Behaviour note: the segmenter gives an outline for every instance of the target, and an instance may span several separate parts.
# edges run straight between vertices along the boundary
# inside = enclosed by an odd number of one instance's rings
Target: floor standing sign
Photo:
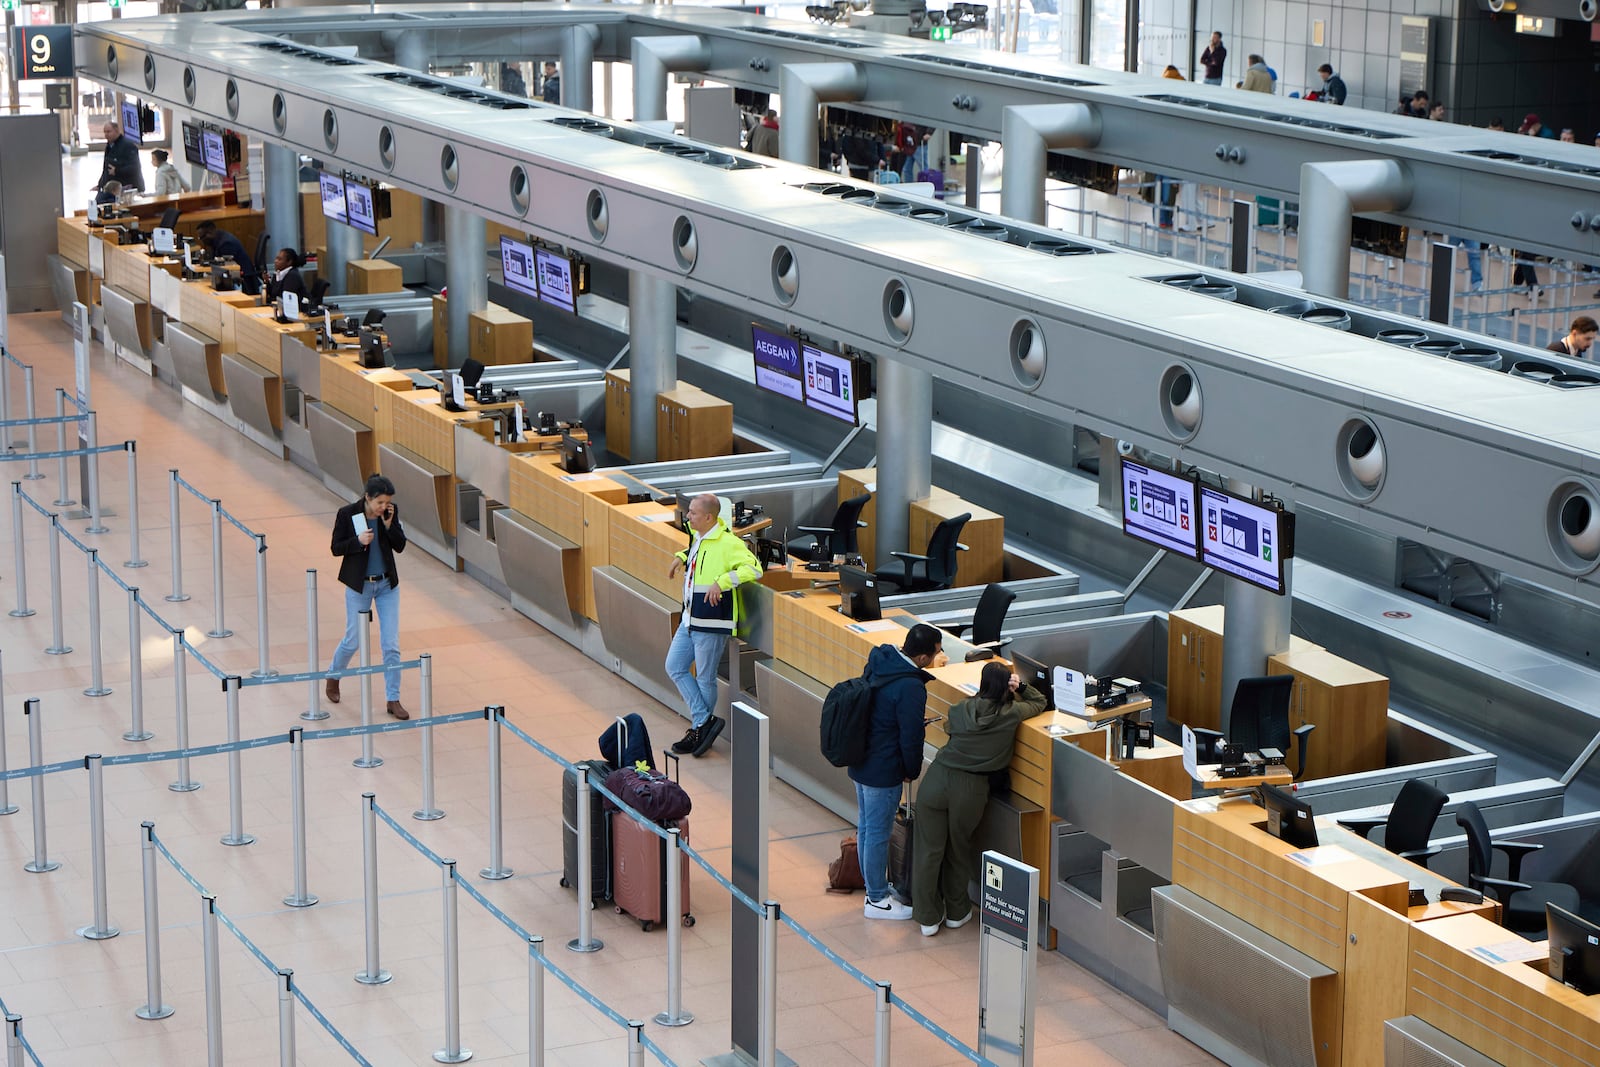
[[[72,325],[74,342],[75,395],[78,406],[76,413],[81,414],[89,411],[90,395],[89,345],[91,336],[89,309],[83,302],[74,301]],[[75,518],[89,517],[89,503],[87,496],[89,455],[79,455],[79,477],[80,499],[84,502],[81,513],[70,513],[68,517]],[[80,419],[77,423],[77,448],[88,448],[88,429],[87,420]]]
[[[7,322],[8,324],[7,287],[4,255],[0,255],[0,348],[4,348],[8,344]]]
[[[1033,1063],[1033,1037],[1039,913],[1038,901],[1039,877],[1038,870],[993,850],[982,853],[979,884],[981,929],[980,954],[979,1053],[1000,1067],[1030,1067]]]

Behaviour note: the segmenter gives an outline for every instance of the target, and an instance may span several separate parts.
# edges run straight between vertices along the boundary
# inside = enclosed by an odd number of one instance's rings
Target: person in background
[[[684,569],[681,622],[671,641],[663,667],[683,697],[692,725],[683,738],[671,746],[674,752],[700,757],[707,753],[726,723],[716,715],[718,669],[728,640],[739,622],[737,589],[741,584],[759,581],[763,569],[745,541],[731,531],[721,516],[721,501],[713,494],[700,494],[689,503],[687,514],[692,540],[687,550],[677,554],[669,570],[669,581]]]
[[[1517,133],[1525,135],[1551,139],[1555,138],[1555,133],[1543,125],[1539,115],[1535,113],[1529,113],[1525,117]]]
[[[526,83],[517,64],[506,62],[500,64],[501,91],[514,96],[523,97],[527,95]]]
[[[1248,65],[1240,87],[1247,91],[1271,93],[1273,89],[1273,78],[1261,55],[1251,54],[1248,58]]]
[[[890,168],[888,160],[880,160],[877,169],[872,176],[874,183],[882,185],[901,183],[901,177],[896,171]]]
[[[341,508],[336,515],[331,536],[331,554],[341,558],[339,581],[345,586],[346,630],[330,661],[330,672],[346,669],[359,647],[361,611],[375,611],[380,633],[388,714],[401,720],[410,718],[400,701],[400,677],[398,572],[394,558],[408,543],[394,503],[395,487],[389,479],[376,473],[366,480],[362,498]],[[325,695],[332,704],[340,701],[340,680],[332,676],[325,681]],[[361,516],[363,532],[357,533],[356,517]]]
[[[1431,108],[1431,102],[1429,94],[1425,90],[1419,89],[1413,94],[1410,104],[1409,113],[1412,117],[1424,119],[1428,118]]]
[[[1576,143],[1575,131],[1571,128],[1563,128],[1560,132],[1558,140],[1565,143]]]
[[[944,725],[948,740],[935,757],[919,789],[914,826],[913,874],[913,916],[925,937],[938,933],[941,924],[954,930],[968,923],[973,912],[967,885],[974,877],[974,840],[990,796],[990,776],[1007,768],[1012,759],[1016,731],[1021,722],[1045,711],[1046,699],[1037,689],[1023,684],[1007,663],[992,660],[982,668],[977,696],[952,705]]]
[[[942,631],[923,622],[910,628],[899,649],[891,644],[878,645],[868,656],[865,676],[874,689],[866,760],[848,769],[849,778],[855,783],[858,806],[857,840],[859,861],[866,892],[863,914],[868,919],[906,920],[912,917],[912,908],[893,897],[888,879],[888,845],[903,784],[916,779],[921,772],[925,737],[926,685],[933,678],[925,669],[935,664],[942,650]]]
[[[101,129],[106,142],[104,154],[102,173],[97,189],[112,180],[118,181],[122,187],[143,191],[145,184],[138,146],[124,135],[121,125],[114,121],[107,121]]]
[[[1347,98],[1347,85],[1328,63],[1324,63],[1317,69],[1322,78],[1321,100],[1340,106],[1344,105]]]
[[[779,156],[779,125],[776,110],[768,108],[757,124],[750,132],[748,144],[750,153],[776,158]]]
[[[1592,359],[1590,354],[1600,328],[1595,319],[1586,315],[1575,317],[1570,326],[1568,335],[1549,344],[1546,350],[1581,359]]]
[[[1443,101],[1433,103],[1429,109],[1428,116],[1429,120],[1438,122],[1442,122],[1446,121],[1446,109]]]
[[[239,239],[234,235],[217,227],[214,222],[208,220],[200,223],[196,229],[196,236],[200,243],[209,250],[215,259],[231,259],[238,265],[240,272],[240,291],[253,296],[259,292],[259,280],[256,268]]]
[[[156,196],[178,195],[189,191],[189,186],[175,166],[169,162],[169,153],[164,150],[159,149],[152,151],[152,159],[156,167],[151,195]]]
[[[1223,46],[1221,31],[1213,31],[1208,45],[1202,52],[1200,60],[1203,70],[1203,80],[1205,84],[1221,86],[1223,82],[1224,66],[1228,50]]]
[[[278,250],[266,280],[267,291],[269,298],[275,300],[285,292],[293,293],[303,302],[308,299],[308,290],[298,268],[302,265],[302,260],[296,250],[290,247],[285,247]]]
[[[561,87],[559,69],[555,61],[545,61],[543,65],[543,82],[541,96],[544,102],[559,105],[561,101]]]
[[[96,205],[112,205],[118,203],[123,189],[122,184],[114,179],[102,184],[96,195],[95,201]]]
[[[1505,132],[1506,128],[1504,122],[1499,116],[1491,118],[1487,128],[1491,131]],[[1597,143],[1600,143],[1600,136],[1597,136]]]

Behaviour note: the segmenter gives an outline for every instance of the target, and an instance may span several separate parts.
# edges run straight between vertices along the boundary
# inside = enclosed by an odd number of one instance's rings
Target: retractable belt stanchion
[[[280,1067],[296,1067],[296,1047],[293,972],[292,968],[277,968],[278,986],[279,1037],[280,1047]]]
[[[90,548],[86,554],[87,568],[87,592],[90,646],[91,674],[91,685],[82,691],[86,697],[99,697],[108,695],[113,691],[104,684],[101,631],[100,572],[98,549]]]
[[[320,668],[317,599],[317,570],[306,569],[308,673],[315,674]],[[308,680],[308,709],[301,713],[301,718],[308,721],[321,721],[330,717],[330,713],[321,708],[319,679],[313,677]]]
[[[161,1001],[160,929],[157,882],[157,859],[154,841],[154,822],[144,821],[141,825],[141,855],[144,907],[144,925],[147,993],[146,1002],[133,1013],[140,1019],[157,1020],[172,1016],[174,1009]]]
[[[433,1053],[433,1060],[442,1063],[453,1064],[465,1062],[471,1058],[472,1051],[461,1046],[460,1029],[460,990],[458,922],[458,885],[455,859],[443,859],[442,864],[443,890],[443,929],[445,1020],[445,1046]]]
[[[89,451],[86,456],[87,484],[85,492],[91,525],[85,531],[90,534],[101,534],[109,531],[103,522],[99,488],[97,417],[95,411],[89,411],[84,416],[87,426],[87,447]]]
[[[130,558],[124,563],[127,567],[136,569],[148,566],[148,561],[142,558],[140,544],[141,534],[139,513],[136,448],[136,441],[129,440],[124,443],[127,457],[128,497],[128,516],[130,547]]]
[[[171,571],[172,575],[172,593],[163,598],[169,602],[183,602],[191,598],[183,592],[182,573],[181,527],[181,508],[179,474],[178,469],[169,469],[169,507]]]
[[[48,873],[59,868],[61,863],[48,859],[48,848],[43,775],[34,775],[30,780],[33,830],[35,847],[34,859],[24,865],[24,870],[30,873]],[[39,698],[29,698],[24,705],[28,731],[30,766],[41,766],[44,762],[42,747],[42,727]]]
[[[205,999],[208,1067],[223,1067],[221,1007],[221,984],[219,952],[218,923],[215,894],[203,893],[201,897],[204,970],[204,993]]]
[[[22,1024],[22,1016],[7,1012],[4,1017],[6,1026],[6,1059],[7,1067],[25,1067],[24,1063],[21,1028]]]
[[[175,740],[178,750],[187,750],[189,746],[187,657],[182,630],[174,627],[171,633],[174,647],[173,654],[175,693]],[[178,779],[169,785],[169,791],[186,792],[199,789],[202,785],[190,777],[189,757],[185,754],[177,759]]]
[[[92,891],[93,895],[93,924],[76,930],[78,935],[90,940],[104,940],[116,937],[120,932],[119,928],[110,925],[108,917],[105,846],[105,811],[102,754],[92,754],[85,757],[84,764],[89,776],[89,799]]]
[[[664,919],[667,935],[667,1009],[653,1017],[657,1024],[669,1027],[686,1026],[694,1021],[693,1014],[682,1009],[681,1000],[681,934],[683,909],[681,902],[682,853],[680,849],[680,830],[671,827],[667,832],[665,855],[666,866],[665,877],[666,914]]]
[[[362,797],[363,884],[365,935],[365,969],[354,977],[358,983],[370,985],[385,984],[392,980],[392,974],[380,968],[376,816],[374,792],[366,792]]]
[[[643,1031],[644,1022],[640,1021],[629,1021],[627,1039],[627,1067],[643,1067],[644,1062]]]
[[[436,807],[435,798],[433,758],[433,727],[421,728],[422,806],[413,813],[413,818],[422,821],[433,821],[443,818],[445,813]],[[423,653],[419,655],[421,714],[423,720],[431,719],[433,715],[432,672],[431,654]]]
[[[144,728],[142,681],[142,604],[139,587],[130,587],[128,607],[129,653],[130,671],[129,682],[131,717],[129,730],[121,734],[124,740],[132,742],[150,741],[154,734]]]
[[[30,422],[26,429],[28,453],[35,455],[38,451],[36,441],[36,427],[32,422],[36,417],[34,381],[34,371],[32,366],[25,366],[23,371],[25,396],[24,401],[25,416]],[[32,481],[43,479],[44,475],[39,472],[37,459],[29,457],[28,472],[23,478]]]
[[[5,422],[11,420],[10,387],[10,361],[0,354],[0,421],[0,439],[0,451],[10,452],[12,448],[11,429]]]
[[[544,1051],[545,1040],[543,936],[531,935],[529,942],[529,1067],[544,1067],[545,1060]]]
[[[44,650],[48,655],[64,655],[73,651],[72,647],[65,645],[63,625],[62,581],[60,547],[60,526],[59,515],[52,513],[49,517],[50,524],[49,537],[49,562],[51,589],[52,623],[52,645]]]
[[[303,727],[290,729],[291,791],[294,886],[293,893],[282,900],[290,907],[308,907],[317,903],[319,898],[307,891],[306,825]]]
[[[5,735],[5,723],[4,700],[0,697],[0,775],[8,769],[8,765]],[[0,816],[14,814],[19,810],[17,806],[11,803],[9,799],[9,781],[0,777]],[[0,693],[3,693],[3,681],[0,681]]]
[[[69,496],[71,488],[70,483],[69,461],[66,455],[65,390],[58,387],[55,391],[55,401],[56,415],[59,420],[56,425],[57,435],[57,452],[61,453],[57,459],[58,479],[57,499],[51,502],[54,507],[70,507],[77,501]]]
[[[371,667],[370,644],[370,627],[372,616],[371,609],[359,613],[362,619],[358,625],[358,641],[360,667],[365,668]],[[361,726],[368,727],[372,725],[373,706],[372,693],[372,674],[361,674],[360,709]],[[383,760],[373,754],[373,733],[367,731],[361,735],[362,755],[352,762],[354,767],[365,769],[375,768],[383,765]]]
[[[759,1067],[776,1067],[776,998],[777,976],[777,935],[780,922],[780,905],[775,901],[768,900],[763,903],[763,921],[761,955],[761,1008],[759,1032]]]
[[[592,842],[590,786],[587,767],[581,764],[574,768],[576,780],[576,886],[578,901],[578,937],[568,942],[567,949],[581,953],[598,952],[605,944],[592,936],[592,912],[594,905],[592,894]]]
[[[267,548],[265,535],[257,533],[255,537],[256,550],[255,559],[256,589],[258,624],[258,666],[251,676],[260,678],[274,676],[279,672],[269,666],[269,633],[266,557]]]
[[[220,499],[211,499],[212,561],[214,596],[214,621],[212,630],[207,632],[207,636],[214,639],[220,639],[232,636],[233,632],[225,627],[225,587],[222,542],[222,512]]]
[[[480,876],[489,880],[503,880],[511,877],[514,872],[503,864],[501,764],[501,723],[504,713],[504,707],[489,707],[484,710],[488,725],[488,763],[490,854],[488,866],[480,870]]]
[[[875,999],[875,1044],[874,1067],[890,1067],[891,1027],[891,983],[879,980],[876,984]]]
[[[230,846],[243,846],[255,843],[255,836],[244,831],[242,825],[242,782],[241,751],[232,748],[227,754],[229,785],[229,832],[221,838],[221,843]],[[236,744],[240,739],[240,715],[239,704],[241,680],[237,675],[224,678],[223,686],[226,696],[227,742]]]
[[[20,481],[13,481],[12,518],[12,534],[14,546],[14,562],[15,570],[14,579],[17,591],[17,606],[8,613],[13,617],[30,617],[36,612],[27,605],[27,570],[25,550],[25,532],[23,522],[23,501]]]

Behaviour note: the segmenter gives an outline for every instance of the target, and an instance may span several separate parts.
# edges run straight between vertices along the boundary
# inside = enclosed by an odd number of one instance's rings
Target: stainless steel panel
[[[156,377],[170,385],[177,383],[176,371],[169,343],[165,340],[153,342],[151,349],[151,362]]]
[[[104,311],[109,339],[134,354],[146,360],[150,358],[149,305],[107,284],[101,288],[101,301]]]
[[[282,373],[286,386],[294,386],[311,398],[321,398],[320,386],[321,354],[316,348],[307,345],[297,338],[284,336],[281,342]]]
[[[1384,1067],[1501,1067],[1500,1063],[1479,1052],[1414,1016],[1384,1021]]]
[[[6,258],[7,306],[11,314],[57,309],[70,312],[71,303],[57,303],[55,278],[41,269],[57,245],[56,219],[63,213],[62,184],[54,179],[54,166],[59,157],[61,137],[58,115],[53,112],[0,113],[0,254]]]
[[[476,578],[504,596],[510,592],[504,586],[504,577],[497,549],[494,543],[493,515],[504,508],[488,509],[486,496],[476,487],[463,482],[455,486],[457,517],[455,547],[464,567],[471,567]]]
[[[463,482],[476,487],[495,501],[504,502],[509,498],[509,466],[510,452],[461,424],[456,424],[454,432],[456,476]]]
[[[316,464],[323,473],[325,481],[343,495],[353,498],[360,495],[368,474],[361,468],[359,442],[362,436],[373,434],[371,428],[336,410],[317,402],[309,402],[305,404],[306,420]]]
[[[760,707],[771,723],[771,747],[773,770],[776,775],[852,825],[857,817],[854,783],[849,779],[846,769],[832,766],[821,754],[819,744],[821,707],[829,687],[780,661],[769,660],[756,664],[755,673]]]
[[[682,714],[682,699],[663,668],[667,652],[681,615],[680,604],[614,567],[595,568],[592,574],[597,621],[617,671],[661,700],[670,708]]]
[[[513,606],[575,644],[576,615],[570,608],[565,582],[565,559],[579,551],[580,545],[557,534],[520,512],[506,507],[495,515],[496,543],[502,577],[510,591]]]
[[[1173,842],[1171,797],[1118,771],[1114,765],[1058,738],[1052,753],[1051,814],[1081,828],[1165,879],[1170,879]]]
[[[221,359],[230,407],[235,416],[265,436],[276,439],[281,437],[279,430],[273,423],[273,413],[270,409],[274,398],[269,395],[269,387],[277,378],[249,360],[231,353],[223,353]]]
[[[202,398],[208,398],[213,402],[223,400],[213,389],[209,369],[209,361],[220,357],[220,342],[182,323],[174,322],[168,324],[166,335],[176,375],[180,385]]]
[[[72,304],[78,300],[76,280],[79,269],[65,260],[57,254],[51,253],[45,259],[51,290],[58,308],[64,319],[70,318]]]
[[[408,537],[416,540],[438,558],[455,569],[454,536],[445,532],[445,517],[441,510],[446,493],[450,491],[450,473],[402,446],[389,443],[379,444],[379,468],[395,484],[397,498],[404,503]]]

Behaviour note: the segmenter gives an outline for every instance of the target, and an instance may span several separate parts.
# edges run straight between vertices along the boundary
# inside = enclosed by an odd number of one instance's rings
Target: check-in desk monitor
[[[797,402],[803,401],[801,344],[797,338],[765,329],[752,323],[752,347],[755,383],[759,388]]]
[[[1549,956],[1548,975],[1587,996],[1600,995],[1600,927],[1555,905],[1546,904]]]
[[[1124,534],[1191,559],[1198,558],[1196,507],[1197,486],[1194,478],[1157,470],[1123,457],[1121,465],[1122,503],[1122,522]]]
[[[862,568],[845,565],[838,568],[841,599],[840,611],[858,622],[876,621],[882,617],[880,599],[876,583],[871,574]]]
[[[1312,807],[1289,791],[1270,785],[1264,784],[1259,787],[1260,797],[1267,814],[1266,828],[1268,833],[1293,846],[1300,848],[1318,848],[1319,842]]]
[[[1285,594],[1284,561],[1293,551],[1294,516],[1279,505],[1258,503],[1211,487],[1200,487],[1201,518],[1200,561],[1208,566],[1280,595]]]

